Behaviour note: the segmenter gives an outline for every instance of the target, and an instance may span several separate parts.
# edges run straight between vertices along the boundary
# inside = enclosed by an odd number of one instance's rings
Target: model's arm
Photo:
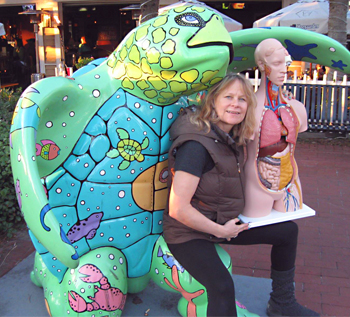
[[[299,100],[292,99],[294,100],[290,100],[289,103],[292,107],[298,117],[300,123],[299,132],[300,133],[306,131],[308,128],[308,123],[306,110],[305,105],[298,101]]]
[[[242,231],[248,229],[248,224],[236,225],[236,223],[240,220],[237,218],[231,220],[222,225],[216,223],[206,217],[193,207],[190,202],[197,188],[200,178],[186,172],[180,171],[176,171],[174,177],[170,193],[169,206],[169,215],[187,226],[199,231],[213,235],[219,238],[224,238],[229,240],[233,237],[235,237]]]

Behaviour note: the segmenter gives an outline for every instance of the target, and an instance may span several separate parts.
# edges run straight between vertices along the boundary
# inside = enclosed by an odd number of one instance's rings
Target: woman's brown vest
[[[199,142],[207,149],[215,165],[213,169],[203,174],[190,204],[207,217],[212,220],[220,224],[226,223],[227,221],[236,217],[243,211],[244,203],[244,193],[243,189],[244,183],[243,175],[242,171],[244,162],[244,154],[243,147],[236,146],[234,140],[227,134],[214,125],[208,134],[203,131],[199,131],[189,120],[190,113],[186,112],[176,120],[171,129],[170,133],[173,143],[169,153],[169,167],[168,186],[169,190],[172,183],[172,179],[175,173],[174,169],[176,153],[176,149],[187,141],[192,140]],[[186,226],[169,216],[168,209],[169,200],[163,215],[163,232],[164,238],[167,243],[173,244],[185,242],[194,239],[208,239],[215,242],[220,242],[224,240],[210,235],[206,233],[200,232]]]

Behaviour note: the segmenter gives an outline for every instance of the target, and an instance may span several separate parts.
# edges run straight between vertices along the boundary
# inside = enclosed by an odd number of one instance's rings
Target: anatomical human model
[[[256,95],[257,99],[256,122],[256,130],[248,146],[248,159],[244,171],[247,179],[245,190],[245,206],[243,216],[257,218],[269,215],[272,209],[282,212],[295,211],[302,208],[302,193],[298,173],[298,168],[294,156],[294,152],[298,133],[307,130],[307,117],[304,105],[297,100],[284,98],[281,90],[287,69],[291,61],[290,55],[280,42],[274,39],[266,39],[256,47],[255,60],[261,72],[261,83]]]

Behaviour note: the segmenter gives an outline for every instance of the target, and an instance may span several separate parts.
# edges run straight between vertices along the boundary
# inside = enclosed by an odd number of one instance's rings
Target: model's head
[[[210,123],[214,123],[220,127],[225,132],[233,131],[233,136],[239,138],[238,143],[240,144],[244,144],[246,140],[250,138],[254,130],[255,124],[255,117],[256,99],[252,85],[249,81],[239,74],[229,73],[219,82],[210,89],[197,115],[193,117],[193,122],[201,128],[207,127],[210,130]]]
[[[272,83],[280,87],[283,83],[285,75],[287,71],[287,67],[291,64],[292,60],[288,52],[278,40],[274,39],[266,39],[259,43],[255,51],[255,61],[260,71],[266,75]]]

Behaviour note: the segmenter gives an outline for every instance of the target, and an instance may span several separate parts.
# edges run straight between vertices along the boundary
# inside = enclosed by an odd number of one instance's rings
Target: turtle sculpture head
[[[107,65],[111,67],[112,76],[121,81],[122,88],[134,95],[151,102],[162,105],[172,104],[182,95],[188,95],[194,92],[207,89],[221,79],[225,74],[228,65],[233,53],[231,38],[225,28],[221,17],[210,10],[203,7],[189,6],[182,6],[166,12],[158,17],[146,22],[128,34],[123,41],[108,59]]]

